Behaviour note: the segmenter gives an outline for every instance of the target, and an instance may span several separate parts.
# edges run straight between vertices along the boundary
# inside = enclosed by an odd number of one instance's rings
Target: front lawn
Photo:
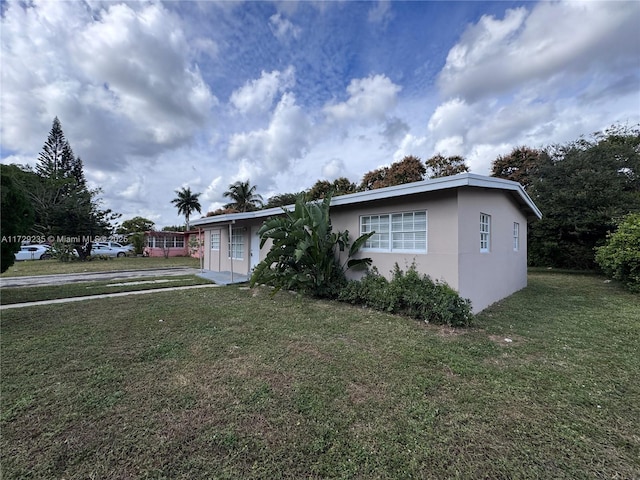
[[[434,478],[640,478],[640,356],[640,299],[597,276],[534,272],[528,288],[479,315],[474,329],[454,330],[339,303],[302,299],[284,292],[271,299],[268,291],[228,287],[155,294],[153,298],[129,297],[10,310],[2,313],[0,344],[2,351],[1,457],[3,478],[229,478]]]

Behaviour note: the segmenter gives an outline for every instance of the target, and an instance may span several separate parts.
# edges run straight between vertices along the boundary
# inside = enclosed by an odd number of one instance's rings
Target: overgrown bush
[[[396,263],[391,281],[380,275],[378,271],[374,268],[368,271],[366,275],[359,281],[349,281],[340,293],[339,300],[355,304],[361,304],[378,310],[407,315],[424,321],[453,326],[469,326],[472,320],[471,305],[469,300],[461,298],[458,293],[445,283],[432,280],[429,276],[419,274],[413,264],[405,274]]]
[[[144,233],[135,233],[130,236],[130,240],[134,248],[134,253],[137,255],[142,255],[144,251],[144,245],[145,241],[144,237]]]
[[[255,268],[250,281],[250,285],[265,284],[275,287],[274,293],[283,288],[322,298],[336,298],[346,281],[344,271],[350,268],[367,267],[371,262],[370,258],[359,259],[353,257],[371,234],[362,235],[351,244],[348,231],[340,232],[333,232],[329,212],[331,197],[328,196],[320,202],[306,202],[303,197],[298,197],[293,212],[283,208],[284,215],[271,218],[264,222],[258,233],[261,239],[260,248],[262,248],[268,239],[272,239],[272,247],[265,257]],[[337,252],[348,251],[348,260],[343,266],[338,262]]]
[[[633,292],[640,292],[640,213],[635,213],[627,216],[619,225],[617,231],[608,235],[606,245],[596,249],[596,261],[605,274],[610,277],[623,283],[627,288]]]

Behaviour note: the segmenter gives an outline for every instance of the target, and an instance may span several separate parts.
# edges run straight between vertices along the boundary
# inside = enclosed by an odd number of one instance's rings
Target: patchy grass
[[[0,304],[4,305],[18,303],[39,301],[101,294],[143,290],[193,285],[208,284],[213,282],[194,275],[150,277],[118,280],[83,282],[33,287],[15,287],[3,289],[0,298]]]
[[[5,272],[0,277],[30,276],[37,275],[58,274],[123,270],[136,270],[153,268],[184,267],[200,268],[200,260],[192,257],[172,257],[167,259],[160,257],[122,257],[105,260],[96,259],[85,262],[76,261],[68,262],[61,262],[57,260],[44,260],[22,261],[16,262]]]
[[[640,478],[640,385],[636,379],[639,369],[640,299],[595,276],[537,273],[530,275],[530,287],[479,315],[475,328],[463,330],[425,325],[413,320],[332,302],[303,299],[283,292],[272,299],[267,291],[233,287],[157,294],[152,298],[130,297],[20,309],[2,313],[2,401],[0,420],[3,476],[10,478],[395,478]]]

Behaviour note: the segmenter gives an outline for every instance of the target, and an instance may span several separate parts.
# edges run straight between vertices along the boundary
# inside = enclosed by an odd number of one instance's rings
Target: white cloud
[[[435,150],[434,154],[440,154],[444,156],[452,156],[459,155],[464,156],[466,153],[464,147],[464,138],[460,135],[454,135],[449,137],[441,138],[436,142],[434,150]]]
[[[230,97],[230,101],[236,109],[243,113],[264,112],[270,109],[277,94],[291,88],[295,85],[295,69],[290,65],[285,71],[273,71],[269,73],[263,71],[260,78],[252,81],[247,81],[244,86],[234,91]]]
[[[375,75],[364,78],[358,79],[352,79],[346,90],[350,97],[345,102],[329,104],[323,108],[329,118],[339,121],[356,121],[362,123],[379,122],[385,119],[386,115],[394,109],[397,103],[397,95],[401,90],[401,86],[394,84],[386,75]]]
[[[439,76],[439,87],[446,96],[460,96],[473,100],[487,95],[504,93],[526,84],[557,80],[564,86],[571,80],[573,75],[580,75],[593,67],[603,70],[620,63],[637,62],[637,26],[640,22],[640,2],[595,2],[561,1],[535,3],[530,12],[523,7],[513,10],[507,10],[503,20],[484,15],[477,24],[469,26],[458,43],[449,52],[446,64]],[[540,91],[543,96],[549,92]]]
[[[384,28],[393,18],[393,14],[391,11],[391,4],[390,0],[378,0],[375,5],[369,10],[368,14],[368,18],[369,22],[382,25]]]
[[[128,155],[152,156],[174,148],[191,140],[196,131],[209,122],[212,108],[217,102],[189,55],[191,51],[180,19],[159,4],[130,4],[96,3],[96,8],[104,6],[104,10],[90,10],[82,2],[57,2],[44,1],[27,4],[9,3],[3,10],[2,26],[3,32],[2,145],[7,148],[33,152],[43,144],[54,117],[58,116],[75,153],[81,156],[88,168],[114,169],[122,167]]]
[[[310,143],[311,124],[301,107],[296,104],[295,96],[291,93],[284,93],[276,108],[269,125],[266,129],[255,130],[247,133],[234,134],[230,139],[228,151],[228,158],[234,162],[244,162],[239,165],[247,170],[246,175],[252,174],[251,180],[253,184],[259,182],[253,178],[258,176],[261,186],[268,187],[273,180],[273,176],[287,167],[291,161],[303,157]]]
[[[149,5],[139,11],[135,11],[127,5],[117,4],[103,12],[101,21],[90,24],[78,37],[74,50],[78,65],[91,80],[91,84],[102,86],[105,90],[100,107],[112,113],[123,115],[158,144],[172,146],[181,143],[190,137],[193,130],[205,122],[216,100],[203,80],[197,66],[190,66],[185,56],[189,49],[179,19],[158,4]]]
[[[340,177],[345,176],[346,169],[345,164],[343,160],[339,158],[333,158],[324,164],[321,171],[324,178],[328,180],[332,181]]]
[[[406,156],[411,155],[417,156],[423,160],[427,160],[423,156],[426,154],[425,149],[427,142],[427,138],[422,136],[418,137],[410,134],[406,134],[393,154],[392,158],[394,162],[401,160]]]
[[[454,98],[443,103],[437,107],[428,122],[428,129],[436,138],[452,136],[457,134],[461,131],[465,131],[478,121],[474,109],[461,98]]]
[[[269,24],[273,35],[281,41],[285,41],[291,38],[298,39],[301,33],[301,28],[294,25],[290,20],[283,18],[281,14],[278,13],[271,16],[269,20]]]

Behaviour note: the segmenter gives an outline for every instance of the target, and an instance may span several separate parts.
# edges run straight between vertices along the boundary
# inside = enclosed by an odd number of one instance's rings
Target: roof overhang
[[[458,175],[427,180],[371,190],[333,197],[331,201],[331,206],[344,206],[391,198],[399,198],[412,195],[468,187],[501,190],[511,193],[516,202],[520,204],[529,218],[542,219],[542,214],[533,201],[519,183],[509,180],[469,173],[464,173]],[[282,214],[284,208],[289,210],[293,209],[294,205],[287,206],[249,212],[219,215],[199,219],[191,221],[191,226],[226,223],[241,220],[259,219]]]

